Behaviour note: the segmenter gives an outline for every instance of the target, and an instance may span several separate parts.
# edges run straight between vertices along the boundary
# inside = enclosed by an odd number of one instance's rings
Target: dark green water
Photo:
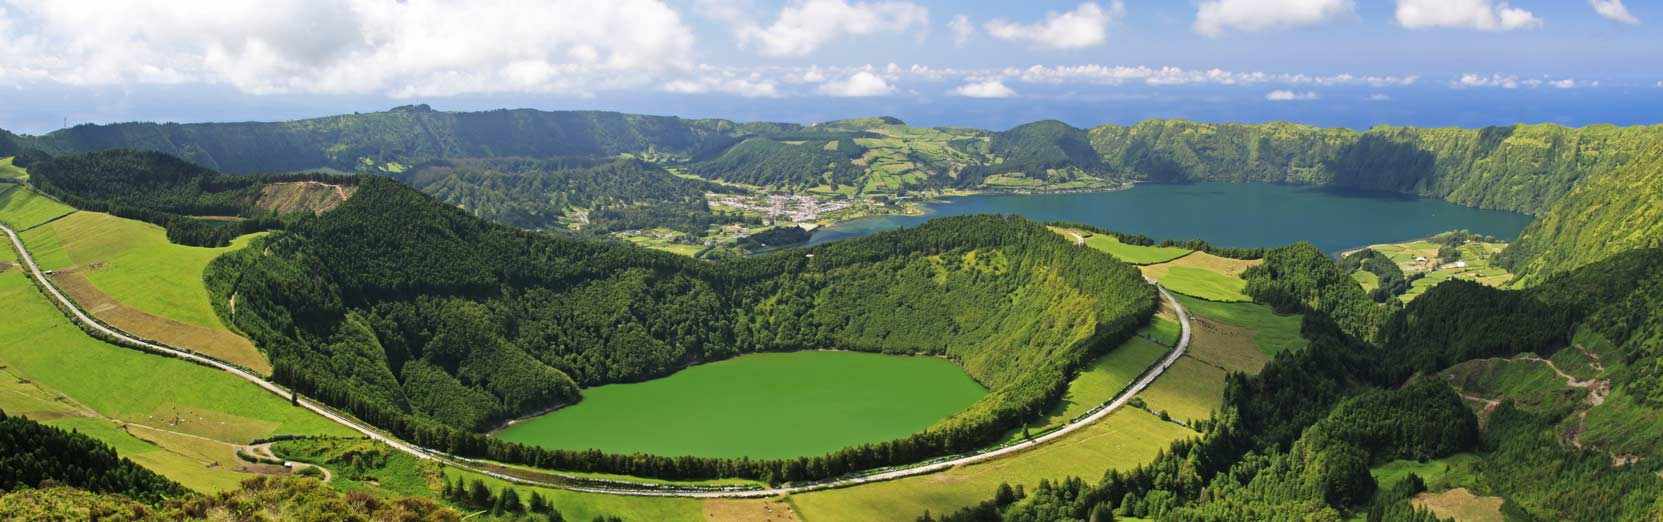
[[[924,216],[883,216],[853,220],[815,231],[810,245],[902,227],[914,226],[938,217],[972,214],[1017,214],[1040,222],[1059,221],[1082,223],[1120,232],[1142,234],[1158,240],[1200,239],[1224,247],[1274,247],[1307,240],[1328,253],[1376,243],[1404,241],[1458,228],[1512,240],[1532,218],[1520,213],[1469,208],[1438,200],[1386,194],[1345,192],[1325,188],[1255,183],[1200,183],[1183,185],[1141,184],[1132,189],[1112,192],[1023,195],[984,195],[950,198],[933,204]]]

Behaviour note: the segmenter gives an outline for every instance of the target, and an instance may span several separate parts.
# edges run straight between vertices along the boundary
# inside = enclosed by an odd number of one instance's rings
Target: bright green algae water
[[[962,410],[982,397],[987,392],[954,364],[942,358],[827,351],[753,354],[687,368],[670,376],[639,383],[606,385],[584,390],[580,403],[515,424],[497,434],[505,440],[561,449],[598,449],[613,453],[646,453],[669,456],[779,458],[818,455],[855,445],[904,437]]]

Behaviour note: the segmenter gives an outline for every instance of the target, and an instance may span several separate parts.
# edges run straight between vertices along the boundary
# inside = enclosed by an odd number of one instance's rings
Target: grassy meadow
[[[27,179],[28,175],[26,170],[14,164],[15,157],[5,157],[0,159],[0,179]]]
[[[1096,482],[1109,469],[1127,470],[1151,460],[1174,441],[1195,436],[1195,432],[1177,424],[1163,421],[1144,411],[1133,408],[1123,408],[1101,420],[1063,438],[1016,455],[931,474],[853,487],[793,495],[788,499],[805,521],[911,520],[927,510],[936,514],[948,512],[988,499],[1000,483],[1022,484],[1031,489],[1042,479],[1056,480],[1073,476]]]
[[[256,235],[239,238],[226,248],[187,247],[169,242],[163,229],[156,225],[95,212],[77,212],[20,234],[43,269],[57,271],[52,279],[85,309],[105,321],[136,334],[187,348],[267,374],[271,365],[252,343],[229,330],[214,313],[202,275],[208,263],[219,255],[246,246]]]
[[[1296,314],[1278,315],[1266,306],[1253,303],[1229,303],[1213,302],[1180,295],[1176,297],[1192,315],[1252,331],[1252,344],[1267,356],[1274,356],[1281,351],[1303,348],[1308,342],[1299,335],[1302,317]]]
[[[13,374],[106,417],[229,442],[241,442],[274,434],[348,434],[347,430],[229,374],[180,360],[148,354],[98,341],[77,328],[50,303],[18,269],[12,269],[0,274],[0,301],[8,304],[8,320],[0,323],[0,362]]]
[[[897,356],[851,352],[815,351],[807,352],[753,354],[687,368],[667,377],[639,383],[600,386],[585,390],[581,402],[549,414],[520,422],[498,433],[503,440],[567,449],[595,448],[614,453],[647,453],[676,456],[780,458],[823,454],[856,444],[899,438],[918,431],[971,405],[987,393],[957,366],[943,358]]]
[[[1225,258],[1202,252],[1193,252],[1171,261],[1141,266],[1140,269],[1146,277],[1157,281],[1169,290],[1190,296],[1220,302],[1247,302],[1251,299],[1244,294],[1246,283],[1239,274],[1259,262]]]
[[[1142,265],[1167,262],[1188,255],[1191,251],[1183,248],[1133,245],[1121,242],[1113,236],[1068,228],[1049,227],[1054,231],[1074,241],[1084,240],[1085,246],[1107,253],[1124,262],[1137,265]]]
[[[0,221],[20,233],[31,228],[74,212],[73,208],[65,205],[24,187],[0,183]]]
[[[1458,247],[1461,261],[1465,262],[1465,266],[1455,267],[1451,261],[1438,259],[1439,243],[1424,239],[1400,243],[1373,245],[1369,247],[1385,255],[1401,268],[1406,275],[1420,273],[1425,274],[1411,283],[1410,288],[1399,298],[1404,302],[1409,302],[1441,282],[1452,279],[1466,279],[1490,286],[1501,287],[1512,281],[1513,275],[1504,268],[1494,265],[1493,257],[1507,247],[1507,242],[1468,242]],[[1360,280],[1366,290],[1370,289],[1367,283]],[[1425,263],[1416,260],[1424,257]]]

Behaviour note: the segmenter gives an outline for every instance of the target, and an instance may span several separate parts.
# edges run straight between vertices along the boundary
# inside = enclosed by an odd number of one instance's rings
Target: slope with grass
[[[0,221],[18,231],[24,231],[62,217],[75,211],[74,209],[21,185],[0,185]]]
[[[1250,300],[1244,293],[1246,282],[1240,278],[1241,274],[1256,264],[1256,261],[1232,259],[1201,252],[1193,252],[1166,262],[1141,266],[1140,269],[1147,278],[1157,281],[1170,290],[1189,296],[1219,302],[1242,302]]]
[[[171,243],[160,226],[96,212],[77,212],[20,234],[43,270],[53,270],[52,277],[81,307],[100,319],[140,336],[183,347],[266,374],[272,370],[264,355],[247,339],[230,330],[215,313],[202,277],[207,266],[217,256],[242,248],[256,236],[246,236],[223,248],[190,247]]]
[[[26,169],[15,164],[16,158],[8,156],[9,157],[0,157],[0,179],[9,180],[26,180],[28,176]]]

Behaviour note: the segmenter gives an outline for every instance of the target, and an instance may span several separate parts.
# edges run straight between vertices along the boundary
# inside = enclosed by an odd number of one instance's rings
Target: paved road
[[[747,498],[766,497],[878,482],[931,473],[959,466],[981,462],[1021,452],[1060,438],[1100,420],[1127,404],[1133,397],[1146,388],[1184,354],[1191,339],[1191,327],[1186,309],[1163,288],[1156,285],[1160,296],[1174,308],[1181,323],[1181,337],[1176,347],[1105,406],[1054,431],[1011,445],[947,460],[860,476],[771,488],[723,490],[634,487],[624,483],[605,487],[536,480],[498,472],[475,460],[452,456],[408,443],[347,415],[305,397],[298,398],[298,405],[377,441],[421,459],[431,460],[514,483],[587,492],[627,495],[705,498]],[[289,390],[241,368],[202,355],[144,340],[108,326],[88,316],[59,290],[40,270],[18,236],[11,228],[1,225],[30,274],[54,299],[69,310],[77,322],[131,347],[176,357],[230,373],[287,400],[292,397]]]

